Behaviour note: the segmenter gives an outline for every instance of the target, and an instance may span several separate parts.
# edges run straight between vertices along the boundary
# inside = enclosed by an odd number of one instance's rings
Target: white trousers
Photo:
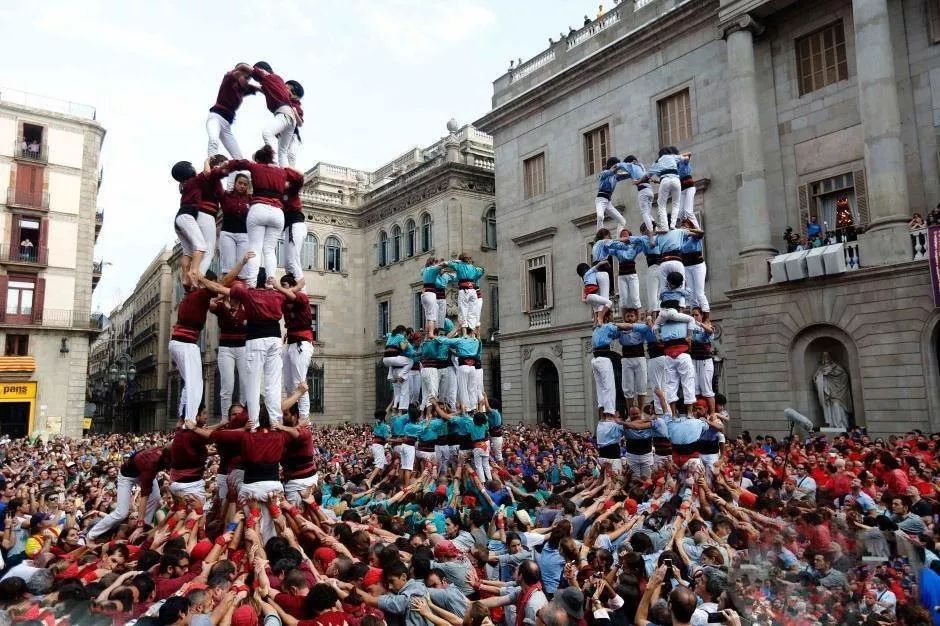
[[[392,382],[393,395],[392,402],[394,407],[401,411],[407,411],[409,407],[410,393],[407,382],[400,382],[396,377]]]
[[[458,292],[458,324],[463,327],[474,329],[479,325],[479,319],[477,318],[476,303],[477,298],[475,289],[460,289]]]
[[[266,504],[268,501],[268,495],[273,492],[284,492],[283,484],[278,481],[261,481],[251,483],[243,483],[240,488],[238,496],[240,500],[252,498],[256,499],[261,505],[261,514],[259,531],[262,537],[265,542],[277,534],[270,513]]]
[[[314,474],[305,478],[290,479],[284,483],[284,487],[285,499],[292,504],[298,506],[302,503],[303,494],[311,487],[316,486],[318,482],[318,475]]]
[[[248,237],[247,233],[234,233],[226,231],[221,231],[219,235],[218,245],[220,253],[220,275],[224,276],[242,259],[249,250]],[[246,275],[244,266],[239,274],[239,278],[244,279]]]
[[[171,482],[169,486],[170,493],[181,499],[191,496],[203,503],[206,501],[205,482],[204,480],[189,482]]]
[[[301,381],[306,380],[313,350],[311,342],[307,341],[297,342],[284,345],[282,358],[283,366],[283,371],[282,375],[284,394],[288,396],[294,393]],[[308,389],[298,400],[298,413],[301,419],[308,418],[310,413],[310,398]]]
[[[637,190],[638,203],[643,222],[646,226],[648,231],[652,232],[654,227],[652,217],[651,218],[653,195],[653,191],[651,186],[647,186],[646,188]]]
[[[230,493],[234,494],[236,499],[244,478],[244,470],[238,469],[231,469],[228,474],[219,474],[216,479],[219,500],[222,508],[224,509]]]
[[[208,248],[208,244],[198,222],[198,215],[203,215],[200,211],[196,218],[188,214],[181,214],[176,216],[174,223],[174,228],[176,233],[180,240],[183,255],[191,257],[194,252],[206,252]]]
[[[436,295],[434,292],[423,292],[420,297],[420,300],[424,317],[427,322],[433,322],[437,327],[438,323],[438,311]]]
[[[387,464],[384,445],[376,443],[371,443],[371,449],[374,466],[379,469],[384,469]]]
[[[612,306],[612,302],[608,299],[603,297],[598,294],[590,294],[585,297],[585,302],[592,307],[593,312],[597,313],[604,308],[609,308]]]
[[[400,465],[401,469],[410,471],[413,470],[416,456],[416,450],[414,445],[404,444],[400,444],[399,449]]]
[[[123,522],[127,517],[133,503],[133,489],[138,483],[138,479],[125,477],[119,473],[117,478],[115,507],[112,511],[102,518],[88,531],[87,538],[91,540],[95,540]],[[157,479],[154,477],[151,494],[148,499],[145,514],[145,521],[150,522],[161,501],[160,491]]]
[[[654,457],[652,452],[645,454],[634,454],[627,452],[624,457],[627,465],[634,476],[643,479],[647,479],[651,477],[654,463]]]
[[[497,437],[490,437],[490,447],[491,457],[497,461],[495,462],[502,464],[503,460],[502,452],[503,444],[503,436]]]
[[[611,296],[610,283],[610,276],[607,271],[598,271],[596,275],[598,290],[597,295],[606,300],[610,300]]]
[[[660,265],[650,265],[645,276],[646,300],[648,310],[657,310],[659,307],[659,295],[661,279]]]
[[[282,210],[263,203],[255,203],[250,206],[246,220],[249,248],[256,256],[248,261],[245,266],[245,279],[250,287],[254,287],[257,280],[258,273],[262,259],[268,279],[274,277],[277,268],[276,247],[284,226],[284,214]]]
[[[603,409],[604,413],[613,414],[616,409],[616,393],[614,373],[611,360],[606,357],[593,357],[591,362],[595,383],[597,402],[598,407]]]
[[[475,410],[482,396],[482,390],[478,385],[478,376],[475,372],[474,366],[461,364],[457,369],[457,402],[468,410]]]
[[[220,397],[221,419],[227,422],[230,408],[235,398],[235,374],[237,370],[239,383],[239,401],[245,402],[244,391],[248,374],[247,369],[247,359],[245,346],[233,347],[219,346],[217,354],[217,363],[220,379],[220,386],[219,393]]]
[[[596,231],[604,227],[605,217],[612,219],[617,223],[618,233],[620,228],[626,225],[626,221],[623,216],[613,205],[609,199],[601,197],[595,197],[596,224]]]
[[[272,425],[281,424],[281,397],[283,368],[280,337],[266,337],[247,340],[245,345],[247,363],[246,372],[246,379],[242,386],[248,412],[248,423],[254,429],[259,425],[260,405],[260,398],[262,391],[262,383],[266,411]]]
[[[206,129],[208,137],[208,158],[221,153],[219,148],[220,142],[228,152],[232,159],[242,159],[243,155],[236,139],[232,131],[230,123],[224,118],[216,113],[210,112],[206,122]]]
[[[684,404],[691,404],[695,402],[695,368],[688,353],[682,353],[677,358],[665,357],[666,369],[666,399],[669,404],[678,400],[678,389],[681,384]]]
[[[649,395],[654,398],[654,408],[657,415],[662,415],[665,411],[655,391],[659,389],[666,393],[666,365],[665,361],[669,357],[663,356],[648,359],[648,373]]]
[[[303,267],[301,262],[302,252],[302,248],[306,239],[307,231],[307,226],[305,222],[295,222],[285,229],[284,237],[285,241],[285,270],[299,280],[303,275]]]
[[[665,229],[667,222],[665,221],[667,201],[671,200],[671,205],[669,213],[672,217],[672,223],[674,224],[680,208],[680,198],[681,186],[679,177],[676,175],[667,175],[662,177],[659,184],[658,207],[658,213],[660,220],[657,220],[657,226],[661,229]]]
[[[483,305],[484,307],[484,299],[478,295],[474,304],[474,314],[475,328],[479,328],[481,324]]]
[[[215,217],[201,211],[198,212],[196,221],[206,243],[206,248],[205,253],[200,263],[199,270],[200,274],[204,275],[209,268],[214,258],[216,247],[216,236],[217,230]]]
[[[408,374],[406,381],[408,389],[409,404],[421,404],[421,375],[420,370],[417,370],[412,367]]]
[[[668,284],[667,279],[668,275],[673,272],[677,272],[683,276],[683,286],[685,286],[686,275],[684,266],[681,261],[670,259],[662,261],[660,265],[661,283],[661,291],[665,289],[666,285]],[[657,298],[657,306],[659,303],[659,298]]]
[[[169,344],[169,350],[171,358],[179,371],[183,386],[182,387],[178,415],[183,416],[186,422],[194,423],[203,399],[203,376],[201,354],[198,344],[171,340]]]
[[[621,359],[621,367],[622,389],[624,397],[629,399],[641,395],[645,395],[645,391],[647,386],[647,366],[645,357],[625,357]]]
[[[696,393],[705,398],[713,398],[715,395],[712,383],[714,372],[714,360],[710,358],[703,360],[694,360],[693,362],[695,371]]]
[[[272,147],[277,155],[278,163],[282,168],[290,165],[289,156],[290,147],[294,137],[295,121],[292,108],[286,105],[279,108],[268,125],[263,129],[262,134],[264,143]]]
[[[443,327],[446,317],[446,298],[442,298],[436,300],[437,312],[437,326]]]
[[[435,367],[421,367],[420,374],[422,402],[421,409],[429,405],[431,400],[437,399],[440,385],[440,372],[442,371]]]
[[[684,269],[687,286],[692,295],[692,299],[691,306],[699,306],[704,313],[710,311],[710,306],[705,293],[705,282],[707,270],[706,263],[703,262],[698,264],[687,266]]]
[[[439,386],[439,397],[450,409],[456,409],[457,405],[457,371],[455,367],[451,366],[439,370],[440,383]]]
[[[406,378],[412,367],[413,363],[411,358],[403,355],[389,356],[383,357],[383,364],[389,369],[387,377],[388,380],[396,380],[399,378]]]
[[[481,481],[488,481],[492,480],[491,468],[490,465],[489,442],[486,442],[486,448],[481,448],[476,446],[472,449],[474,470]]]
[[[678,215],[673,215],[671,223],[671,228],[675,228],[678,223],[685,219],[689,219],[694,229],[700,229],[698,221],[694,214],[694,200],[696,189],[694,185],[685,189],[681,189],[680,194],[680,207]]]
[[[654,323],[654,328],[659,329],[665,322],[679,322],[689,324],[696,324],[695,319],[690,315],[682,313],[675,309],[669,308],[665,308],[660,310]]]
[[[638,274],[635,273],[631,274],[618,276],[619,303],[621,309],[630,308],[640,309],[641,305]]]

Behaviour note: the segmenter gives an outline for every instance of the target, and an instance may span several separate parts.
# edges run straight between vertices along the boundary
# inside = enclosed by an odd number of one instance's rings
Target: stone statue
[[[850,429],[849,416],[852,412],[852,404],[851,389],[848,375],[844,368],[834,361],[828,352],[823,352],[820,358],[819,365],[814,373],[813,380],[823,412],[823,420],[826,426],[837,428]]]

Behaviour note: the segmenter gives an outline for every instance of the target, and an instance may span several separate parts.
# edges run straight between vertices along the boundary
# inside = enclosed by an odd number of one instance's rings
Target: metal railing
[[[48,148],[40,142],[31,142],[22,138],[18,138],[14,143],[14,156],[18,159],[22,159],[44,163],[48,162]]]
[[[0,101],[21,106],[25,106],[57,113],[79,117],[91,120],[96,120],[96,111],[94,107],[61,99],[31,93],[14,89],[0,88]]]
[[[102,274],[104,263],[103,261],[94,261],[92,265],[92,274],[100,277],[101,273]]]
[[[0,323],[17,325],[92,330],[102,330],[103,316],[99,314],[91,314],[86,311],[82,311],[51,309],[34,310],[30,309],[22,309],[18,312],[0,311]]]
[[[150,369],[156,365],[156,357],[153,355],[149,355],[139,359],[134,362],[138,372]]]
[[[912,256],[911,260],[922,260],[927,258],[928,248],[928,238],[927,240],[928,231],[925,227],[920,229],[910,231],[911,252]]]
[[[132,340],[131,345],[136,347],[137,345],[153,336],[157,331],[157,324],[153,323],[148,326],[134,336]]]
[[[48,264],[48,248],[44,246],[27,246],[7,244],[0,244],[0,262],[44,266]]]
[[[48,192],[40,191],[30,191],[20,190],[10,187],[7,193],[7,205],[13,207],[17,207],[41,210],[49,210],[49,196]]]
[[[100,209],[96,211],[95,218],[95,222],[96,226],[100,227],[103,223],[104,217],[104,210]]]

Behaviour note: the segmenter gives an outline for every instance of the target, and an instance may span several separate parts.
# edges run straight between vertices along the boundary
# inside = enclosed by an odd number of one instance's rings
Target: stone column
[[[871,220],[868,231],[863,238],[862,262],[864,266],[891,263],[909,260],[908,240],[906,233],[910,209],[903,145],[900,137],[901,124],[887,0],[853,0],[853,12],[859,105],[865,141],[864,157],[867,176],[867,196]]]
[[[738,288],[767,283],[767,269],[764,260],[777,252],[772,243],[764,158],[759,109],[754,40],[754,35],[762,33],[763,27],[749,15],[743,15],[725,31],[730,77],[730,108],[732,129],[736,136],[741,172],[741,182],[737,192],[738,249],[740,257],[733,267],[732,286]]]

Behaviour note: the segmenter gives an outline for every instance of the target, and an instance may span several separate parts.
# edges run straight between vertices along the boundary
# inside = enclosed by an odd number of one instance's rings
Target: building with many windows
[[[0,363],[0,433],[16,437],[34,433],[80,435],[83,427],[89,342],[99,329],[99,320],[91,312],[92,292],[101,274],[101,264],[94,261],[93,251],[104,215],[96,208],[100,176],[99,158],[105,131],[97,121],[92,107],[0,88],[0,343],[5,348]]]
[[[499,388],[497,242],[491,137],[468,125],[461,127],[454,120],[447,124],[447,135],[427,148],[414,148],[371,172],[320,162],[306,172],[302,200],[309,230],[301,253],[307,292],[310,296],[316,345],[308,374],[312,421],[323,423],[368,420],[376,408],[385,408],[391,394],[382,360],[385,333],[399,323],[419,329],[424,323],[419,299],[422,286],[420,273],[429,257],[450,259],[465,251],[488,270],[482,282],[485,388],[490,391]],[[157,362],[155,394],[161,393],[163,358],[175,317],[176,306],[184,293],[179,280],[179,244],[155,270],[153,263],[123,307],[130,307],[132,302],[150,302],[154,286],[144,295],[138,294],[156,282],[146,274],[159,273],[161,318],[165,301],[168,323],[159,324],[137,312],[128,335],[137,373],[128,398],[128,423],[169,429],[175,420],[181,386],[179,374],[170,361],[166,371],[167,410],[163,424],[158,414],[152,422],[136,399],[144,390],[139,384],[150,358]],[[203,353],[205,395],[212,415],[220,414],[217,365],[218,327],[211,313],[199,345]],[[283,275],[284,241],[278,243],[278,276]],[[456,300],[448,302],[449,314],[456,316]],[[211,268],[218,272],[218,258]]]
[[[762,432],[785,431],[784,407],[794,407],[822,424],[823,409],[817,384],[825,354],[847,374],[848,390],[841,398],[853,422],[877,433],[940,429],[939,317],[932,299],[923,231],[908,232],[908,219],[940,200],[937,153],[940,101],[940,4],[933,0],[624,0],[579,30],[496,79],[490,112],[474,124],[494,137],[499,265],[504,294],[514,294],[500,309],[503,406],[507,419],[559,422],[576,429],[593,427],[596,410],[590,362],[590,324],[575,266],[586,259],[593,236],[596,175],[607,156],[634,154],[648,166],[664,144],[692,152],[697,191],[694,207],[706,232],[707,286],[716,331],[716,384],[728,397],[740,427]],[[804,237],[813,219],[835,244],[784,258],[786,227]],[[619,185],[613,198],[635,231],[641,223],[633,185]],[[641,283],[648,280],[642,260],[638,263]]]

